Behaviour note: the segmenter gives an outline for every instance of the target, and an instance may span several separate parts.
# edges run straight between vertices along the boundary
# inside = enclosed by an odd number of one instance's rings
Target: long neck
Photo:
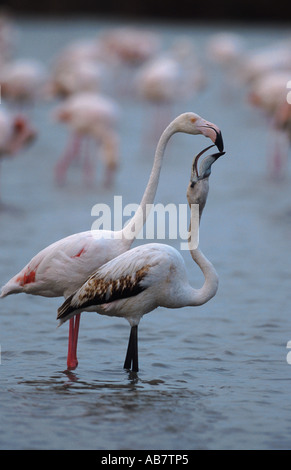
[[[216,271],[214,267],[210,261],[206,258],[199,248],[193,249],[191,247],[191,226],[194,221],[191,217],[189,232],[189,237],[188,242],[189,248],[192,258],[201,270],[204,276],[204,281],[203,286],[199,289],[195,289],[190,287],[189,297],[189,301],[188,305],[192,306],[196,306],[201,305],[209,301],[216,294],[218,287],[218,276]],[[202,209],[203,210],[206,201],[205,199]],[[202,211],[199,213],[201,218]]]
[[[141,230],[146,221],[147,215],[146,208],[147,204],[153,204],[157,189],[164,155],[167,144],[171,136],[178,131],[174,120],[164,131],[161,136],[156,149],[152,170],[143,196],[137,211],[127,225],[122,229],[122,238],[128,240],[128,244],[131,245]]]
[[[198,289],[191,288],[191,292],[189,305],[197,306],[205,303],[209,301],[216,294],[218,287],[218,276],[216,271],[214,267],[211,262],[207,259],[201,251],[198,248],[194,250],[190,250],[192,258],[200,268],[204,276],[204,282],[202,288]]]

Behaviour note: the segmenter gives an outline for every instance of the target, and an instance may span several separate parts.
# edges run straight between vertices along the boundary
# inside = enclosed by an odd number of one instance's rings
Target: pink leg
[[[273,131],[273,145],[271,148],[271,154],[269,158],[269,173],[271,178],[279,179],[284,178],[287,169],[288,151],[288,144],[286,136],[284,133],[277,130]]]
[[[55,168],[55,176],[56,180],[59,184],[63,184],[65,180],[67,172],[69,167],[72,163],[77,158],[80,151],[81,139],[80,135],[74,133],[69,141],[69,143],[66,150],[62,157],[57,164]]]
[[[79,314],[69,320],[69,335],[68,346],[67,365],[68,369],[72,370],[76,368],[78,366],[77,353],[78,336],[79,330],[80,320],[81,314]]]
[[[104,187],[107,189],[111,188],[113,185],[115,174],[115,169],[108,167],[105,170],[105,174]]]
[[[94,167],[91,160],[90,145],[90,138],[87,137],[86,141],[85,142],[85,150],[83,158],[84,158],[83,166],[83,170],[85,183],[90,185],[93,183]]]

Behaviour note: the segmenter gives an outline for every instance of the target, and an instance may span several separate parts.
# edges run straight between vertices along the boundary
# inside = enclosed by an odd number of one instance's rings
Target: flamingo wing
[[[162,248],[166,245],[158,244],[141,245],[122,254],[104,265],[99,269],[73,294],[68,298],[58,310],[57,318],[62,323],[72,316],[71,314],[75,311],[83,310],[91,306],[105,304],[135,296],[142,292],[151,286],[160,278],[159,273],[161,265],[163,267],[163,271],[167,272],[165,262],[168,266],[170,261],[167,255],[167,251]]]

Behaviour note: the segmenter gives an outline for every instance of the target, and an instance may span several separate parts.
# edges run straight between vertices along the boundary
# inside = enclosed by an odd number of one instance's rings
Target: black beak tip
[[[223,152],[224,148],[224,145],[221,132],[220,131],[217,135],[215,142],[215,144],[217,147],[219,151],[219,152]]]

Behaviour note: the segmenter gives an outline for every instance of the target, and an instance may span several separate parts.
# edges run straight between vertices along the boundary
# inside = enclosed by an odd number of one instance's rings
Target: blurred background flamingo
[[[36,136],[36,132],[29,122],[28,118],[18,114],[13,115],[2,107],[0,110],[0,161],[4,158],[10,158],[18,154],[28,145],[34,140]]]
[[[86,183],[92,184],[95,170],[95,166],[97,155],[102,160],[105,168],[105,173],[103,181],[106,187],[110,187],[113,183],[119,160],[119,137],[117,128],[119,117],[119,107],[116,102],[107,96],[90,93],[77,93],[58,105],[54,111],[54,117],[57,121],[65,124],[68,128],[71,135],[67,148],[55,167],[55,177],[58,184],[64,184],[67,174],[69,168],[73,162],[81,161],[83,168],[83,173]],[[93,159],[91,146],[93,143],[95,147]]]

